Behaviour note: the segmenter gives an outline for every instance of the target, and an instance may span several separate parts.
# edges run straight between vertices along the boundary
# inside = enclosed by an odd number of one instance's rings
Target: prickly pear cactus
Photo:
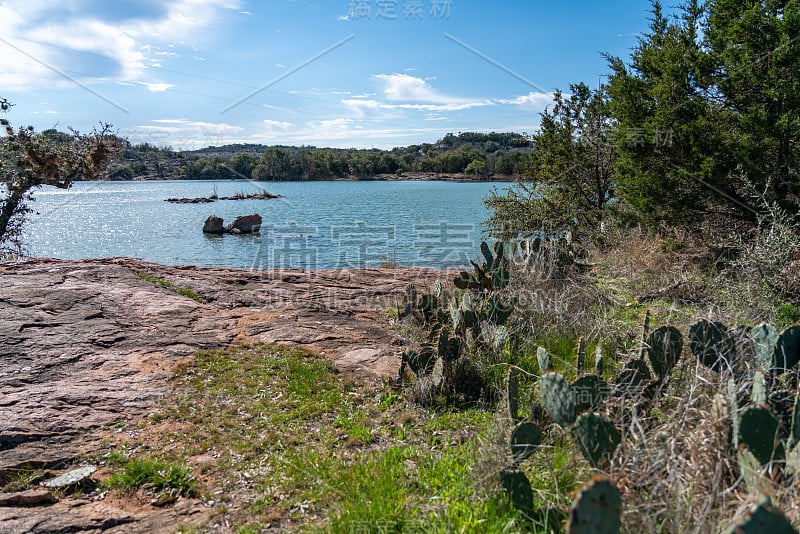
[[[732,438],[734,451],[738,449],[739,441],[739,420],[737,396],[737,387],[735,382],[732,378],[728,378],[727,385],[728,403],[730,408],[730,412],[732,424]]]
[[[487,268],[490,269],[492,268],[496,260],[494,255],[491,250],[490,246],[485,242],[481,242],[480,249],[483,256],[486,261]]]
[[[794,392],[786,390],[776,390],[770,392],[767,399],[767,403],[772,412],[778,420],[782,430],[782,434],[790,438],[792,437],[791,431],[793,426],[794,411],[797,397]]]
[[[800,443],[800,395],[796,395],[791,418],[789,437],[789,441],[788,444],[790,448],[793,448]]]
[[[435,388],[439,388],[444,385],[445,375],[445,363],[443,358],[437,357],[433,366],[430,377],[431,383]]]
[[[510,303],[504,303],[500,297],[496,294],[491,296],[484,306],[482,311],[485,319],[495,324],[500,325],[504,324],[512,314],[515,306],[514,301]]]
[[[546,374],[552,370],[552,365],[551,358],[547,350],[543,347],[537,347],[537,359],[542,375]]]
[[[603,356],[602,347],[600,343],[598,343],[595,350],[595,375],[601,379],[603,374],[604,368],[604,360]]]
[[[702,319],[690,326],[689,333],[689,340],[690,348],[694,356],[704,365],[717,372],[733,369],[733,363],[735,356],[733,338],[725,325],[719,322]]]
[[[578,448],[589,463],[594,467],[601,467],[607,464],[622,439],[620,433],[611,421],[596,413],[583,413],[577,420],[571,431],[576,440]]]
[[[775,348],[777,344],[780,334],[771,324],[763,323],[751,329],[751,336],[754,346],[754,369],[770,372],[774,365]]]
[[[635,359],[627,363],[625,368],[617,376],[615,392],[627,396],[635,396],[641,393],[643,387],[643,383],[651,378],[650,372],[645,362],[639,359]]]
[[[772,506],[767,497],[758,504],[753,506],[746,516],[725,531],[725,534],[797,534],[797,531],[786,518],[781,511]]]
[[[519,414],[519,385],[518,368],[514,366],[510,366],[508,371],[507,380],[507,392],[509,415],[513,421],[517,421],[520,419]]]
[[[585,342],[583,337],[581,337],[578,342],[576,368],[576,373],[578,376],[582,375],[584,371],[585,359]]]
[[[499,290],[507,287],[510,282],[510,272],[506,269],[501,267],[496,269],[492,273],[491,278],[494,289]]]
[[[769,409],[759,406],[746,408],[740,416],[739,427],[739,443],[744,444],[753,455],[763,466],[771,462],[784,460],[785,452],[779,422]]]
[[[751,402],[755,405],[762,405],[767,404],[767,387],[764,373],[760,371],[755,371],[753,377],[753,383],[751,395]]]
[[[642,332],[640,340],[640,347],[639,351],[638,358],[643,361],[646,346],[646,342],[649,330],[650,322],[650,311],[646,310],[644,319],[643,324]]]
[[[746,490],[750,494],[757,495],[769,490],[772,481],[767,477],[762,475],[764,469],[762,465],[747,448],[742,448],[736,451],[737,462],[740,476],[744,482]]]
[[[648,337],[647,342],[649,359],[653,370],[658,377],[663,380],[677,363],[683,349],[683,339],[679,330],[673,326],[662,326],[652,331]]]
[[[621,528],[622,501],[619,489],[609,479],[601,479],[590,483],[581,490],[570,510],[567,530],[567,534],[617,534]]]
[[[403,354],[403,358],[413,373],[418,376],[430,373],[434,365],[436,356],[435,350],[430,346],[423,346],[419,352],[410,350]]]
[[[457,359],[461,354],[463,344],[461,339],[457,337],[451,336],[448,328],[443,327],[440,331],[437,343],[437,355],[446,362],[451,362]]]
[[[792,326],[783,331],[777,341],[773,361],[773,372],[782,373],[794,367],[800,360],[800,326]]]
[[[528,516],[533,516],[533,493],[528,478],[521,472],[517,470],[502,470],[500,474],[500,479],[501,485],[510,499],[513,506]]]
[[[510,441],[510,445],[515,464],[518,464],[530,456],[540,444],[542,440],[542,431],[536,424],[528,422],[523,422],[516,426],[512,431]]]
[[[403,311],[401,315],[406,316],[412,314],[416,308],[417,302],[417,294],[416,287],[412,284],[408,284],[405,289],[405,302]]]
[[[539,380],[538,385],[540,400],[546,412],[556,423],[565,428],[572,424],[575,420],[576,412],[575,394],[570,385],[563,376],[557,373],[547,373]]]
[[[610,392],[610,386],[595,375],[586,375],[574,381],[571,385],[575,395],[577,413],[592,409],[598,409],[607,398]]]

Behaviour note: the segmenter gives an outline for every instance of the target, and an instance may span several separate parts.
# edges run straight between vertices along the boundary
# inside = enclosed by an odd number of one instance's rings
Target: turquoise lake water
[[[332,269],[377,266],[389,258],[401,265],[444,268],[463,265],[478,256],[480,240],[486,237],[482,223],[488,216],[482,201],[494,187],[505,189],[511,184],[410,181],[308,182],[253,182],[156,181],[150,182],[78,182],[69,190],[45,188],[35,192],[34,211],[25,232],[26,251],[32,256],[71,259],[129,256],[165,264],[267,269],[274,268]],[[202,224],[211,213],[224,218],[226,225],[239,215],[260,213],[264,223],[260,234],[212,236],[202,234]],[[209,204],[173,204],[164,201],[171,197],[206,197],[215,192],[220,196],[256,193],[262,188],[284,198],[268,200],[220,201]]]

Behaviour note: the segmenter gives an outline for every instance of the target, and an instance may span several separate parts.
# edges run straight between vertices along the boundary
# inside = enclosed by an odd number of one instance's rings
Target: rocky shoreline
[[[388,328],[387,310],[402,300],[403,290],[409,282],[423,286],[448,276],[448,272],[412,269],[366,269],[339,271],[251,271],[214,268],[170,267],[128,258],[69,261],[34,259],[0,264],[0,283],[4,289],[0,299],[0,406],[0,482],[22,468],[45,469],[57,474],[98,449],[109,427],[122,421],[134,421],[152,412],[169,389],[175,368],[201,350],[225,347],[235,343],[264,342],[302,346],[328,357],[340,371],[368,381],[395,374],[403,342]],[[78,502],[66,499],[56,503],[45,502],[40,506],[0,505],[0,532],[100,531],[115,532],[143,532],[178,512],[183,519],[207,515],[200,504],[189,502],[164,510],[130,513],[101,502]],[[201,303],[151,280],[165,280],[174,288],[184,288],[203,298]],[[7,495],[0,502],[26,502]]]

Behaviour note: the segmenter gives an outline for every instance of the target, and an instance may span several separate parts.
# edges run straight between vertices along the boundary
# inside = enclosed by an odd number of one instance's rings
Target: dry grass
[[[708,373],[690,361],[685,361],[661,401],[646,413],[635,413],[625,427],[623,442],[615,455],[609,473],[617,482],[623,493],[626,529],[631,532],[697,533],[718,532],[733,518],[738,493],[736,459],[729,441],[730,417],[727,411],[715,409],[715,398],[722,388],[709,380]],[[724,402],[725,396],[720,395],[718,402]]]

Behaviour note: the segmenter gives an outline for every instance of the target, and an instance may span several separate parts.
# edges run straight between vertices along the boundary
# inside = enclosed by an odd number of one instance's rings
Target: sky
[[[436,141],[449,132],[536,132],[540,113],[551,102],[553,90],[569,91],[569,84],[582,81],[595,87],[609,71],[603,52],[626,58],[648,24],[650,0],[586,1],[362,0],[0,0],[0,95],[15,105],[5,117],[15,125],[88,131],[104,122],[135,143],[143,142],[185,150],[236,143],[368,148],[387,148]]]

